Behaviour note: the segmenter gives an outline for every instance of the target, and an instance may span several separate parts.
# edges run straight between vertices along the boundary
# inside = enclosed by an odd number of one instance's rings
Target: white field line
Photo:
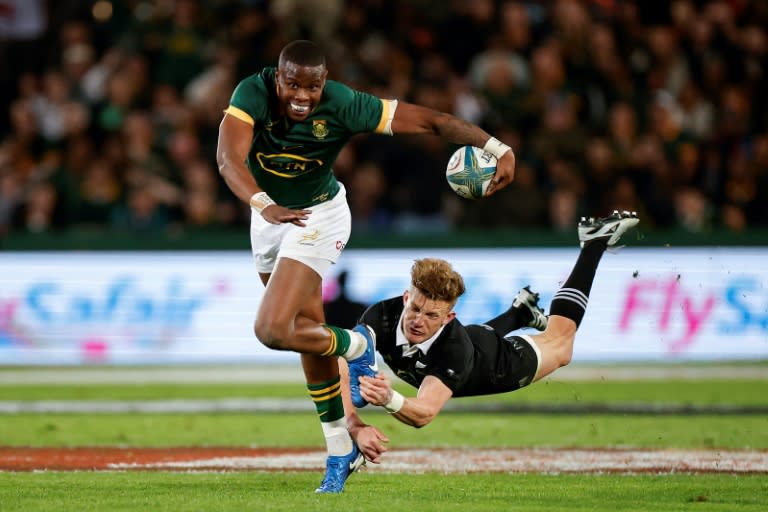
[[[660,474],[671,473],[768,473],[768,452],[720,451],[635,450],[541,449],[438,449],[434,450],[393,450],[385,454],[383,464],[367,464],[362,470],[379,473],[427,473],[462,474],[484,472],[513,473],[621,473],[625,474],[648,473]],[[221,457],[188,461],[147,463],[147,464],[123,463],[109,465],[112,470],[147,469],[186,471],[217,471],[226,470],[275,471],[324,470],[325,452],[313,452],[241,457]]]

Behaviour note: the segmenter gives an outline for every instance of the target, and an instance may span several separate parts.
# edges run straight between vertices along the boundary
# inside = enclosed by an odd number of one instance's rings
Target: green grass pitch
[[[211,510],[340,511],[352,510],[487,511],[762,511],[767,508],[768,478],[767,474],[543,474],[539,473],[401,474],[364,472],[352,476],[342,496],[317,496],[312,492],[322,477],[318,471],[278,472],[48,471],[0,473],[0,511],[148,511]],[[768,414],[758,412],[768,407],[768,371],[765,379],[634,381],[546,381],[516,393],[471,402],[501,406],[599,404],[741,406],[755,409],[753,413],[686,414],[445,412],[424,430],[405,427],[381,412],[362,410],[364,419],[383,428],[391,438],[391,448],[491,447],[554,447],[680,449],[768,451]],[[0,414],[0,446],[127,446],[131,447],[208,446],[322,447],[322,436],[313,410],[289,412],[121,413],[44,413]],[[0,385],[0,402],[132,400],[205,400],[274,397],[296,400],[307,399],[302,383],[84,384],[4,384]]]

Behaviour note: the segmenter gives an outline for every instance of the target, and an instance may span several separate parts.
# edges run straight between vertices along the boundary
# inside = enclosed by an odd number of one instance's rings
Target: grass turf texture
[[[98,445],[160,446],[259,446],[274,447],[297,446],[322,447],[322,438],[304,386],[300,383],[280,384],[245,383],[239,384],[59,385],[0,385],[0,401],[55,400],[140,400],[248,398],[269,397],[307,400],[307,412],[174,414],[100,413],[0,414],[1,444],[8,446],[59,446]],[[370,407],[360,410],[364,420],[382,427],[396,447],[441,446],[523,447],[540,446],[586,447],[606,446],[676,448],[768,449],[768,415],[681,415],[448,413],[444,411],[432,424],[421,430],[410,428],[390,418],[379,409]],[[487,397],[455,399],[455,402],[570,404],[582,402],[599,403],[660,403],[763,406],[768,404],[768,380],[624,381],[566,381],[546,380],[517,392]],[[413,390],[399,387],[404,393],[413,395]]]
[[[569,404],[581,402],[612,403],[640,402],[709,405],[716,404],[739,405],[768,405],[768,368],[766,368],[766,380],[716,380],[612,381],[569,381],[545,380],[515,392],[489,396],[454,399],[459,403],[469,401],[489,403],[532,403]],[[147,400],[249,398],[297,398],[308,399],[306,387],[301,383],[276,384],[254,383],[150,384],[14,384],[0,385],[0,400]],[[415,389],[396,381],[395,388],[407,396],[415,396]]]
[[[390,437],[390,446],[399,448],[455,446],[478,447],[604,447],[674,448],[768,449],[768,416],[698,415],[692,416],[555,415],[443,414],[427,427],[416,430],[382,414],[363,414],[364,420],[380,427]],[[316,417],[312,413],[268,414],[44,414],[0,415],[0,430],[4,446],[145,446],[149,447],[180,446],[323,447],[323,441]]]
[[[353,510],[416,510],[426,512],[523,510],[530,512],[560,510],[602,512],[629,511],[684,511],[763,512],[768,491],[768,479],[760,476],[702,475],[589,475],[483,474],[443,476],[438,474],[392,475],[355,474],[342,495],[318,496],[310,492],[318,483],[319,476],[316,472],[294,473],[186,473],[140,472],[73,473],[47,472],[43,473],[5,473],[0,480],[0,500],[3,512],[72,511],[208,511],[249,510],[293,512],[299,510],[338,512]]]

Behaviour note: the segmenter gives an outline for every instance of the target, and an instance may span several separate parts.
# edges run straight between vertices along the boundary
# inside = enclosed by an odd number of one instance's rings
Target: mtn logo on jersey
[[[317,138],[321,140],[325,138],[329,133],[328,126],[327,128],[326,120],[313,120],[312,123],[313,124],[312,131],[313,135]]]
[[[261,168],[265,171],[285,178],[294,178],[313,171],[323,165],[322,160],[305,158],[301,156],[288,153],[267,154],[260,152],[255,155]]]

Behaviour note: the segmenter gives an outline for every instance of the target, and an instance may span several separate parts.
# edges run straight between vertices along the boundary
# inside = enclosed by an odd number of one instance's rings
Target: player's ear
[[[405,290],[403,294],[403,302],[404,306],[406,306],[408,302],[409,296],[409,291],[407,290]]]
[[[452,311],[448,313],[443,321],[443,325],[445,325],[450,322],[456,317],[456,312],[454,311]]]

